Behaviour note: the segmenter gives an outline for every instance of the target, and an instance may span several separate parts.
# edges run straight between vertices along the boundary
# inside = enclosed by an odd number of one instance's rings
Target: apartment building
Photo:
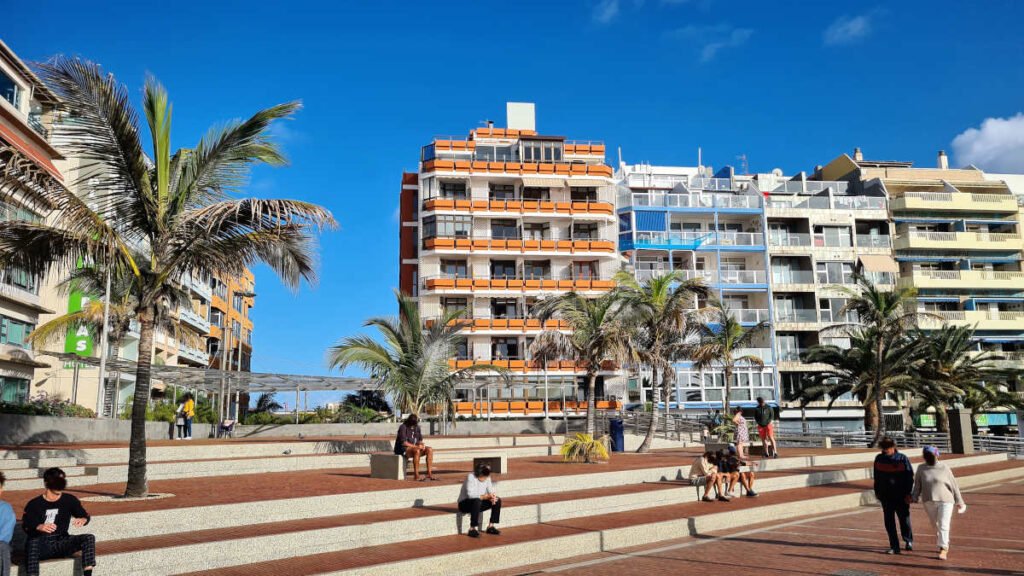
[[[750,327],[762,322],[772,322],[771,297],[768,274],[769,255],[766,246],[764,200],[751,177],[737,176],[729,166],[713,176],[706,167],[678,167],[622,164],[616,174],[618,183],[619,248],[640,281],[675,270],[687,279],[700,277],[712,289],[714,298],[726,304],[741,324]],[[778,398],[772,331],[769,327],[742,355],[756,355],[764,361],[764,367],[749,365],[737,370],[730,394],[730,403],[751,407],[758,396],[774,403]],[[720,369],[696,370],[689,361],[677,364],[677,388],[670,392],[670,408],[705,410],[721,407],[724,393],[724,375]],[[642,377],[630,381],[630,400],[643,401],[649,397]],[[707,302],[694,300],[694,309],[706,307]]]
[[[0,203],[0,223],[12,219],[43,220],[47,207],[41,204],[40,191],[53,186],[63,186],[64,179],[55,164],[62,157],[50,141],[50,129],[58,102],[55,96],[13,51],[0,40],[0,187],[4,195]],[[39,315],[50,311],[40,299],[40,280],[17,268],[0,268],[0,402],[22,403],[30,394],[30,385],[38,371],[49,366],[32,351],[26,339],[39,321]]]
[[[946,154],[940,150],[935,168],[914,167],[911,162],[865,160],[857,149],[853,156],[842,155],[823,168],[822,173],[847,180],[867,193],[887,195],[894,232],[894,256],[898,264],[899,284],[917,288],[918,309],[938,316],[923,327],[936,326],[944,322],[975,327],[979,349],[999,352],[1009,367],[1024,368],[1024,274],[1021,270],[1021,205],[1007,182],[1020,177],[1016,175],[987,175],[977,168],[950,168]]]
[[[593,297],[610,290],[621,261],[617,253],[612,170],[605,162],[605,147],[601,142],[568,140],[561,136],[540,135],[536,130],[533,103],[508,103],[506,128],[489,125],[471,130],[467,137],[438,137],[422,148],[419,172],[403,174],[401,195],[400,288],[418,299],[423,317],[430,323],[450,310],[463,310],[471,324],[453,366],[487,363],[505,367],[513,374],[509,383],[485,376],[471,389],[461,391],[460,413],[495,416],[551,414],[573,409],[582,396],[584,368],[568,360],[539,363],[530,356],[530,344],[543,328],[566,329],[555,321],[543,326],[529,314],[539,299],[573,290]],[[598,378],[598,398],[621,397],[625,385],[612,366],[604,366]]]

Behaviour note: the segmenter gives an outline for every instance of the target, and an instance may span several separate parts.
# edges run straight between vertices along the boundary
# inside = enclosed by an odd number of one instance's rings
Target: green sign
[[[69,353],[73,353],[83,357],[88,357],[93,355],[93,339],[87,327],[81,326],[77,328],[69,328],[65,344],[65,352]],[[68,314],[81,311],[90,301],[89,297],[76,290],[69,295]]]
[[[919,420],[918,425],[922,427],[934,427],[936,424],[936,418],[934,414],[919,414]]]

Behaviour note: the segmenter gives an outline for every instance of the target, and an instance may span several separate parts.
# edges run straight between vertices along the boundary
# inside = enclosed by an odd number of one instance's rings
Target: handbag
[[[180,416],[176,419],[176,425],[179,426],[183,426],[185,425],[185,421],[184,417]]]

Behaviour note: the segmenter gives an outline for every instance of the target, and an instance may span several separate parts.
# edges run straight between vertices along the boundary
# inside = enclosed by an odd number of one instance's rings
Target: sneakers
[[[713,502],[716,500],[712,498],[706,496],[702,498],[701,501],[706,502]]]
[[[948,550],[944,548],[941,548],[939,552],[938,559],[942,560],[946,560],[948,556]]]
[[[500,530],[493,526],[489,526],[486,530],[486,533],[492,535],[500,535]]]
[[[913,544],[911,541],[907,541],[905,544],[905,550],[908,551],[913,551]]]
[[[479,536],[479,532],[476,528],[472,528],[467,532],[467,536],[471,537],[472,538],[478,538]]]
[[[757,492],[753,490],[748,490],[746,496],[749,498],[753,498],[758,496],[758,494]]]
[[[894,549],[889,549],[886,553],[886,554],[891,555],[900,555],[901,553],[900,549],[896,548]]]
[[[717,500],[723,502],[729,502],[732,500],[727,496],[721,495],[717,497]]]

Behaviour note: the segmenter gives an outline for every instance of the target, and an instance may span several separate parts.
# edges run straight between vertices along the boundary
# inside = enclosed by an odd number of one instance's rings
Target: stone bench
[[[832,447],[831,437],[827,436],[777,436],[776,440],[781,445],[798,445],[810,447],[819,447],[829,449]]]
[[[405,480],[405,473],[408,463],[408,457],[392,453],[371,453],[370,460],[371,478],[375,478],[397,480]]]
[[[474,457],[473,462],[473,471],[477,470],[479,466],[486,465],[490,467],[492,473],[499,474],[507,474],[509,469],[508,458],[507,454],[492,454],[494,455],[489,455]]]

